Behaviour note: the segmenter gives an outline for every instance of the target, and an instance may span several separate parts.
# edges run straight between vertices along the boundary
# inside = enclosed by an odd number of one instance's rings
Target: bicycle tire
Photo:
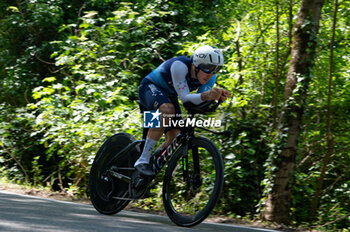
[[[165,173],[163,184],[163,199],[164,207],[169,217],[176,225],[189,227],[196,225],[206,219],[214,208],[218,201],[222,191],[224,180],[224,167],[221,155],[216,145],[208,139],[203,137],[196,137],[189,140],[187,155],[182,152],[177,152],[170,161]],[[206,159],[206,162],[199,162],[200,168],[200,176],[193,174],[195,154],[196,149],[199,159]],[[188,175],[187,180],[185,180],[185,171]],[[191,185],[195,186],[200,189],[190,190],[194,189]],[[192,196],[191,200],[185,199]],[[198,201],[198,206],[194,205]],[[211,172],[215,170],[215,174]],[[190,184],[192,180],[194,184]],[[189,212],[185,212],[188,208]],[[189,163],[185,165],[184,163]]]
[[[113,165],[114,166],[129,168],[132,167],[139,154],[139,150],[135,147],[129,153],[123,154],[118,153],[136,139],[133,136],[127,133],[119,133],[108,138],[100,148],[96,155],[90,171],[89,182],[89,190],[90,200],[96,210],[102,214],[111,215],[117,213],[126,207],[131,200],[123,200],[113,199],[107,195],[112,192],[113,185],[116,186],[112,196],[123,197],[128,197],[128,183],[110,178],[105,177],[105,171]],[[122,173],[123,174],[130,177],[132,173],[132,170],[127,170]]]

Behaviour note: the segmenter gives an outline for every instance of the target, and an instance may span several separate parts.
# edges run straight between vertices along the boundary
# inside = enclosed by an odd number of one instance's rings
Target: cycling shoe
[[[135,166],[135,169],[139,172],[141,176],[147,176],[147,177],[155,175],[154,174],[154,173],[152,169],[151,165],[144,163],[142,163]]]

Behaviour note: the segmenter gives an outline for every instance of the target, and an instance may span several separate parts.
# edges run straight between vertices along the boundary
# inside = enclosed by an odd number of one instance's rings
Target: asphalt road
[[[203,223],[191,228],[185,228],[177,226],[170,221],[167,217],[142,213],[138,213],[125,210],[115,215],[109,216],[100,214],[90,205],[80,204],[43,198],[21,195],[0,191],[0,232],[14,231],[53,232],[59,231],[70,232],[99,232],[97,231],[106,232],[110,231],[117,232],[121,231],[146,232],[155,232],[164,231],[168,232],[187,231],[200,231],[202,232],[209,231],[221,232],[226,231],[235,232],[274,231],[272,230],[260,229],[215,223]]]

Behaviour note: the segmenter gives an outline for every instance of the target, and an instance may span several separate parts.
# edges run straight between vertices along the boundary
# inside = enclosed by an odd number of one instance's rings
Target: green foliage
[[[233,137],[227,141],[223,141],[221,150],[224,155],[225,165],[225,178],[224,193],[221,206],[221,210],[244,216],[248,214],[255,214],[256,210],[256,206],[263,193],[260,184],[264,175],[262,167],[267,157],[267,153],[264,142],[264,132],[260,129],[265,127],[259,123],[264,122],[259,120],[253,121],[243,120],[235,123]]]

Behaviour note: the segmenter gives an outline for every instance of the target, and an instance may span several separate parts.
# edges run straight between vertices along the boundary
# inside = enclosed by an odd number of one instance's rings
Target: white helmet
[[[193,63],[197,69],[199,69],[207,73],[215,73],[220,70],[224,63],[224,59],[223,55],[220,50],[214,47],[207,45],[203,45],[195,50],[192,56],[193,60]]]

